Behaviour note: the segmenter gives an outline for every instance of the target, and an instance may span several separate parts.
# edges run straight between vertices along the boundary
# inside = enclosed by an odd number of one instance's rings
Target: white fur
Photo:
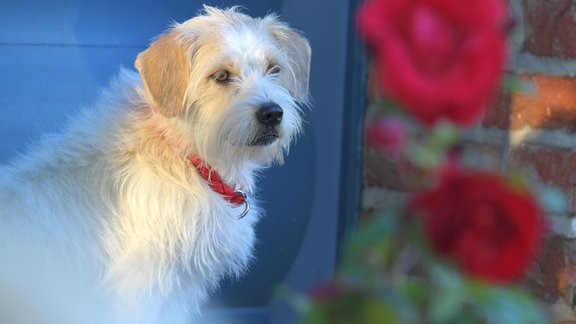
[[[0,256],[4,262],[0,272],[0,323],[186,323],[189,310],[197,311],[223,277],[242,275],[250,264],[255,237],[254,226],[262,214],[255,200],[249,199],[252,209],[246,217],[238,219],[243,207],[232,206],[207,186],[187,158],[191,154],[197,155],[221,175],[224,181],[253,195],[258,171],[274,162],[281,162],[291,142],[301,129],[301,115],[297,104],[307,104],[310,50],[306,40],[272,16],[254,20],[234,8],[223,10],[207,7],[201,15],[175,26],[139,55],[136,64],[140,74],[124,70],[101,96],[95,107],[73,120],[61,134],[46,137],[26,155],[0,169]],[[277,103],[284,111],[283,120],[277,127],[279,139],[267,145],[252,145],[262,129],[255,115],[258,107],[271,102]],[[223,70],[230,72],[230,81],[224,84],[215,81],[212,75]],[[268,73],[271,65],[281,66],[279,74]]]

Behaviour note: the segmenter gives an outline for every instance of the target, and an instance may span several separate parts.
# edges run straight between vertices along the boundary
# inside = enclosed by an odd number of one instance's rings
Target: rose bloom
[[[440,183],[436,188],[416,194],[412,200],[409,208],[410,214],[423,217],[424,229],[435,250],[440,254],[452,260],[470,275],[492,281],[509,281],[521,278],[535,255],[544,232],[545,224],[539,207],[529,192],[510,187],[503,178],[496,174],[478,171],[465,172],[459,169],[452,169],[442,175]]]
[[[408,139],[409,135],[403,120],[393,117],[385,117],[370,121],[366,125],[365,130],[367,143],[378,149],[391,153],[400,153],[404,148],[404,146]]]
[[[446,119],[462,126],[466,126],[478,120],[492,98],[506,61],[506,23],[508,16],[505,4],[500,0],[368,0],[360,7],[357,14],[357,20],[359,32],[375,55],[379,71],[378,76],[380,85],[384,94],[401,105],[410,113],[423,123],[429,125],[441,119]]]

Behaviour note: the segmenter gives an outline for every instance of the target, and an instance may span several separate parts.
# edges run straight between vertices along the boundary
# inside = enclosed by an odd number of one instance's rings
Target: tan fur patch
[[[172,33],[163,36],[158,39],[146,50],[138,55],[135,65],[140,73],[144,86],[150,98],[153,100],[155,108],[159,112],[167,117],[173,117],[179,114],[183,111],[186,88],[188,84],[190,73],[190,65],[189,48]]]

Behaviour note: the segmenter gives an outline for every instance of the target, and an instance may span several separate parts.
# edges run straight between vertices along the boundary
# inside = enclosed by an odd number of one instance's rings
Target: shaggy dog
[[[262,215],[253,196],[258,172],[272,163],[281,161],[302,125],[300,106],[308,103],[310,48],[307,40],[272,15],[252,19],[235,8],[222,10],[206,6],[200,15],[173,27],[137,56],[135,65],[139,73],[123,71],[101,96],[95,108],[74,119],[61,134],[46,137],[27,154],[0,170],[0,256],[3,260],[0,272],[0,323],[123,323],[184,323],[188,321],[190,310],[197,311],[223,277],[241,275],[250,264],[255,237],[254,226]]]

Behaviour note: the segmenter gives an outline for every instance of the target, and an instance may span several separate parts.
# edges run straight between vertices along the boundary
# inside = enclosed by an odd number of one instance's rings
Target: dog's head
[[[175,25],[169,32],[161,36],[135,60],[148,97],[155,111],[177,128],[182,142],[188,150],[210,163],[226,160],[230,163],[245,161],[269,163],[282,160],[283,154],[301,128],[302,121],[299,105],[307,105],[309,98],[308,88],[311,50],[306,39],[271,15],[261,18],[253,18],[241,13],[235,8],[223,10],[205,7],[202,14],[183,23]]]

